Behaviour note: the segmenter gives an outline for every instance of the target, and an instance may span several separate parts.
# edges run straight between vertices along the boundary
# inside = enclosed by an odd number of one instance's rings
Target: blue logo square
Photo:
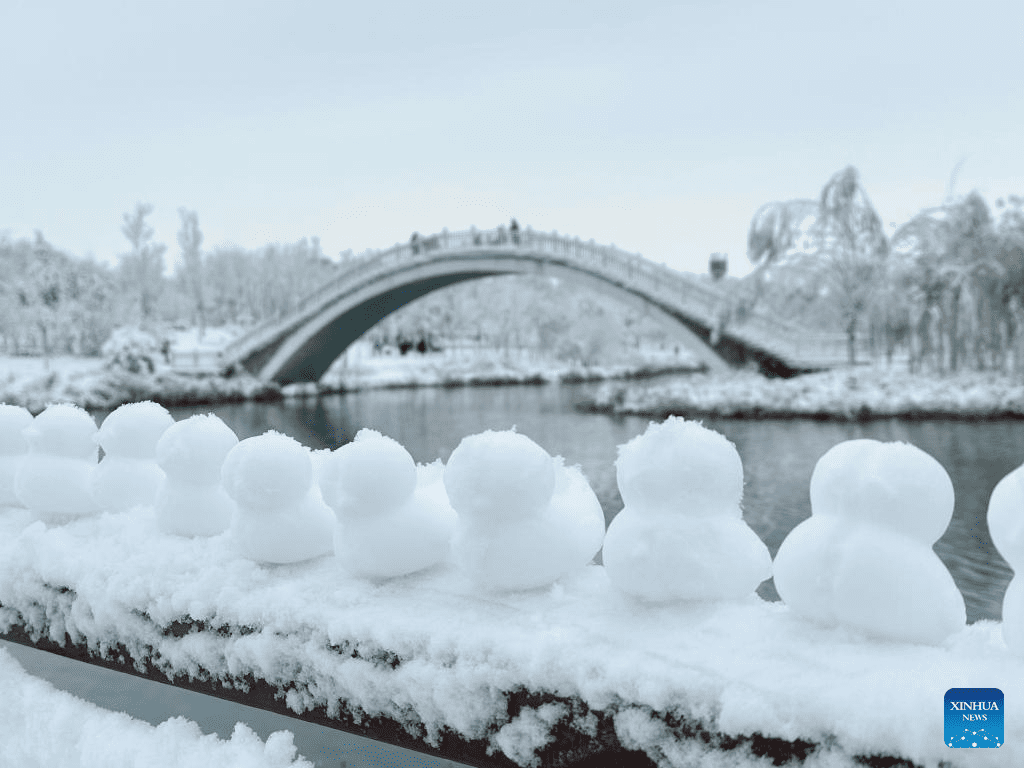
[[[995,688],[952,688],[946,692],[944,702],[944,736],[946,745],[952,748],[998,748],[1004,744],[1004,696],[1002,690]]]

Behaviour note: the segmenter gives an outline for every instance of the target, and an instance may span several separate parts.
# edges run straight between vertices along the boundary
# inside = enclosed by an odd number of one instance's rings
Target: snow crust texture
[[[949,525],[955,503],[952,482],[943,467],[924,451],[905,443],[861,439],[842,442],[826,452],[816,464],[810,483],[812,516],[792,530],[779,549],[774,562],[775,585],[781,597],[796,613],[828,623],[840,623],[877,636],[902,641],[937,644],[966,626],[965,603],[950,574],[931,547]]]

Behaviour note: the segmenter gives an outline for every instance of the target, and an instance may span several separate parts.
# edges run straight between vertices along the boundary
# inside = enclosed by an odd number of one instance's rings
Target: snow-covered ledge
[[[1006,651],[997,622],[977,622],[937,647],[883,642],[805,622],[783,605],[752,597],[744,602],[647,606],[612,590],[602,567],[593,566],[547,589],[496,596],[478,593],[448,566],[377,585],[345,576],[332,556],[292,566],[260,566],[235,554],[227,535],[189,540],[160,533],[152,513],[102,515],[48,528],[25,510],[0,507],[0,633],[11,639],[224,696],[476,765],[690,765],[700,755],[711,765],[774,765],[791,756],[811,766],[865,765],[854,758],[875,755],[907,762],[867,761],[866,765],[993,766],[991,750],[953,750],[943,744],[943,695],[949,687],[1000,687],[1006,695],[1005,740],[997,764],[1024,766],[1024,662]]]

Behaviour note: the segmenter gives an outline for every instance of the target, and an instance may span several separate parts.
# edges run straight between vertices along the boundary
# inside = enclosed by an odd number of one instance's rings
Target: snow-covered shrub
[[[123,327],[114,330],[102,349],[102,353],[106,367],[136,374],[155,373],[160,355],[160,344],[154,336],[137,328]]]

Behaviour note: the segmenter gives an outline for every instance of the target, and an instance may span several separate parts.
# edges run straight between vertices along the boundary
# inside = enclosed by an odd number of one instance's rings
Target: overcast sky
[[[0,230],[19,237],[38,230],[68,252],[112,261],[128,247],[120,229],[122,215],[138,201],[153,203],[156,236],[177,259],[178,207],[197,210],[207,249],[230,242],[249,247],[319,235],[326,253],[388,246],[417,232],[495,226],[515,215],[521,224],[615,244],[682,269],[704,271],[711,251],[727,251],[733,274],[746,273],[745,238],[753,212],[765,201],[817,196],[829,176],[849,163],[855,165],[883,221],[901,223],[918,210],[944,201],[954,166],[963,160],[954,191],[979,190],[988,200],[1024,190],[1024,2],[768,2],[496,3],[291,2],[61,2],[0,0]]]

